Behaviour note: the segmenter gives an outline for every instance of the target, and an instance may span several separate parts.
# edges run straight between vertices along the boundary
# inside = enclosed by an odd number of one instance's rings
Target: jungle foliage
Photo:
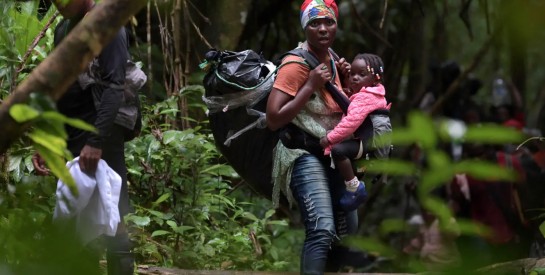
[[[143,62],[150,80],[141,97],[145,105],[143,134],[126,145],[126,159],[129,170],[130,195],[135,211],[127,217],[139,263],[190,269],[297,271],[303,233],[300,224],[289,213],[273,209],[270,200],[254,195],[217,151],[206,118],[206,109],[201,100],[203,94],[202,73],[196,67],[209,47],[237,50],[248,48],[263,52],[269,59],[294,47],[302,35],[297,16],[298,3],[291,1],[247,1],[211,0],[199,1],[177,0],[150,0],[146,9],[136,15],[128,26],[133,31],[131,52],[136,59]],[[428,69],[449,60],[458,60],[465,72],[459,78],[476,75],[485,83],[476,98],[487,107],[491,79],[499,70],[517,84],[525,95],[530,126],[537,126],[542,119],[543,99],[544,89],[538,77],[543,74],[542,33],[535,29],[544,23],[537,12],[545,7],[538,1],[449,1],[342,1],[337,51],[349,57],[365,50],[382,55],[386,65],[388,94],[396,109],[393,139],[398,153],[415,144],[419,145],[428,157],[428,166],[418,166],[399,153],[387,163],[363,163],[370,173],[387,173],[391,178],[375,207],[367,210],[360,235],[349,241],[355,247],[392,261],[369,268],[385,271],[418,271],[424,269],[416,258],[402,261],[398,240],[407,230],[402,206],[391,204],[392,199],[404,203],[403,183],[407,178],[416,179],[419,202],[447,224],[452,214],[447,205],[431,194],[433,189],[445,183],[457,173],[465,173],[481,178],[513,179],[512,172],[483,161],[454,162],[442,149],[443,144],[460,141],[496,144],[523,142],[523,137],[516,132],[493,126],[470,127],[459,133],[449,132],[448,123],[414,111],[421,96],[433,86]],[[51,100],[37,95],[28,104],[11,107],[11,115],[22,122],[32,122],[32,129],[17,141],[0,160],[0,271],[28,274],[36,270],[50,270],[52,275],[64,256],[73,254],[77,247],[58,248],[55,244],[56,235],[52,219],[55,197],[56,177],[35,177],[30,159],[35,150],[55,152],[47,164],[61,176],[64,172],[62,159],[71,157],[65,152],[63,123],[71,123],[79,127],[89,126],[58,115]],[[60,19],[45,1],[0,1],[0,103],[52,51],[52,30]],[[472,235],[486,230],[468,221],[459,220],[463,234]],[[205,10],[206,5],[219,8]]]

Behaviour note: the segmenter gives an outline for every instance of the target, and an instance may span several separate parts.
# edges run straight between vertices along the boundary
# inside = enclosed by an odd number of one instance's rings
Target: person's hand
[[[319,89],[325,85],[325,83],[331,80],[332,76],[328,67],[324,63],[320,63],[317,67],[310,72],[308,80],[307,80],[311,87],[315,90]]]
[[[96,170],[98,163],[101,158],[102,154],[102,149],[96,148],[89,145],[85,145],[81,151],[80,153],[79,160],[80,169],[84,172],[89,173],[94,173]]]
[[[32,163],[36,172],[36,174],[43,176],[45,176],[49,175],[50,171],[46,166],[45,163],[45,161],[38,152],[35,152],[32,157]]]
[[[327,148],[330,144],[327,138],[327,136],[325,136],[320,139],[320,144],[323,148]]]
[[[351,65],[349,62],[347,62],[345,58],[342,58],[337,61],[335,61],[335,64],[338,70],[339,70],[342,77],[340,78],[342,79],[346,78],[349,74],[350,73]]]

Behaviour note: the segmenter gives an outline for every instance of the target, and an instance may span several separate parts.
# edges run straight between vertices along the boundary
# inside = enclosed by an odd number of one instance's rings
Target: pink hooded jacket
[[[380,84],[374,87],[364,87],[357,93],[353,94],[350,98],[350,104],[347,111],[347,115],[344,116],[334,129],[327,134],[327,138],[330,144],[324,151],[324,155],[329,155],[332,146],[346,139],[352,135],[363,122],[370,113],[378,109],[390,109],[390,104],[388,104],[385,98],[385,89],[383,85]]]

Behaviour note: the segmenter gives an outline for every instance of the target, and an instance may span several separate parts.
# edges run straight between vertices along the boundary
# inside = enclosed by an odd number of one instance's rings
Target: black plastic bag
[[[259,85],[270,72],[268,68],[264,65],[267,61],[262,55],[258,54],[252,50],[247,50],[239,52],[210,50],[205,57],[208,62],[213,64],[213,68],[204,78],[203,83],[206,90],[215,90],[215,93],[222,95],[251,89]]]
[[[257,98],[257,102],[241,105],[227,105],[223,108],[209,108],[209,119],[216,146],[231,166],[248,184],[253,190],[267,198],[272,198],[272,190],[273,184],[271,178],[273,150],[278,141],[278,134],[263,125],[249,130],[226,144],[226,140],[234,133],[259,120],[258,114],[264,114],[266,110],[266,105],[270,88],[261,86],[265,79],[270,82],[275,80],[269,75],[275,67],[266,66],[267,60],[260,55],[251,50],[236,52],[211,50],[206,55],[206,60],[209,66],[208,71],[203,80],[203,84],[205,88],[205,99],[217,97],[224,98],[238,98],[238,95],[248,95],[248,93],[264,93]],[[259,89],[252,89],[260,85]]]

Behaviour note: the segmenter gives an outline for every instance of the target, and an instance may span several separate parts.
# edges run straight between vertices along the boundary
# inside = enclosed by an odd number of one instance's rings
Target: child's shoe
[[[356,209],[364,202],[367,197],[367,193],[365,188],[365,184],[361,181],[359,185],[355,192],[351,192],[347,190],[345,190],[340,200],[340,206],[343,210],[348,211],[352,211]]]

